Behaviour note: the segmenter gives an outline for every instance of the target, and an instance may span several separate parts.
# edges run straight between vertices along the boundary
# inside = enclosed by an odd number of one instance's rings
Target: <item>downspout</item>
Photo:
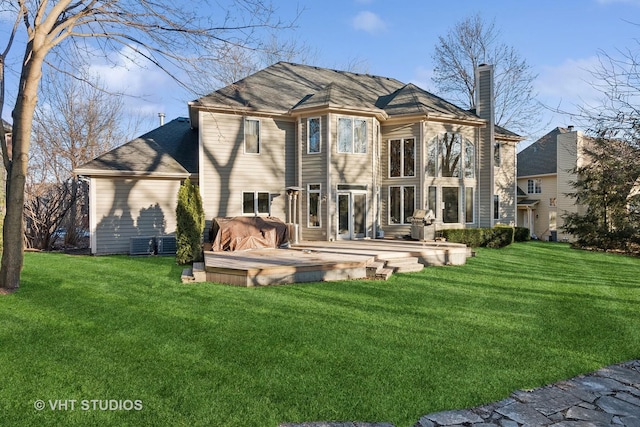
[[[378,169],[376,161],[377,141],[379,141],[379,133],[378,128],[379,127],[375,126],[376,119],[372,117],[372,135],[373,137],[371,153],[372,157],[371,168],[372,166],[372,179],[373,187],[371,193],[371,207],[372,219],[371,217],[372,225],[372,233],[371,238],[375,240],[377,233],[376,218],[377,183],[377,179]]]
[[[332,201],[331,178],[331,154],[332,150],[331,137],[331,120],[332,116],[330,112],[327,115],[327,123],[326,152],[326,170],[327,178],[326,182],[327,186],[326,190],[327,194],[326,206],[327,212],[327,228],[326,232],[327,240],[332,241],[335,239],[331,232],[332,228]]]
[[[417,168],[419,180],[420,202],[419,206],[422,208],[426,208],[425,185],[425,174],[424,155],[425,151],[422,147],[426,147],[426,141],[424,141],[424,133],[425,122],[423,119],[420,123],[419,132],[419,144],[416,144],[416,150],[419,150],[418,163],[418,168]]]
[[[297,230],[296,243],[300,241],[301,229],[301,222],[300,217],[302,212],[301,207],[301,203],[302,195],[305,189],[302,189],[302,145],[303,145],[302,138],[302,117],[299,117],[297,124],[298,127],[297,132],[298,136],[297,147],[297,160],[296,187],[301,188],[300,192],[300,196],[297,202],[294,207],[294,209],[297,209],[297,215],[293,215],[296,220],[297,226],[293,226]]]
[[[95,256],[97,249],[97,217],[96,202],[97,198],[96,179],[90,176],[89,181],[89,217],[90,239],[90,244],[91,254]]]

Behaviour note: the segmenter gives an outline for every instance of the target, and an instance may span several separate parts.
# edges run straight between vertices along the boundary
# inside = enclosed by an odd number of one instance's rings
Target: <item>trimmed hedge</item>
[[[477,228],[451,229],[441,230],[442,237],[446,238],[450,242],[466,244],[471,247],[478,247],[499,248],[507,246],[513,242],[518,241],[526,241],[530,239],[529,230],[523,227],[497,226],[493,228]]]

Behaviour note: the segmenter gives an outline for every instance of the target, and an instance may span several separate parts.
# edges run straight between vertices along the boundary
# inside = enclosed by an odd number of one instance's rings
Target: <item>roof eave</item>
[[[189,173],[188,171],[182,172],[160,172],[138,171],[129,171],[107,170],[84,168],[78,168],[73,171],[75,175],[91,177],[115,177],[160,178],[183,179],[197,177],[198,173]]]
[[[377,108],[360,108],[343,105],[331,104],[318,105],[309,107],[296,108],[289,110],[289,114],[294,117],[316,113],[326,113],[349,114],[355,114],[371,116],[375,116],[380,121],[384,121],[388,120],[389,116],[385,111]]]

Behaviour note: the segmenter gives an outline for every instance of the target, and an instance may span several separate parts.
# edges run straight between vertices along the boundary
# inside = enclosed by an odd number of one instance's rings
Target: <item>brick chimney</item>
[[[480,227],[493,227],[494,223],[494,151],[495,131],[494,127],[495,123],[494,90],[494,69],[492,65],[480,64],[476,70],[476,80],[477,84],[476,93],[476,114],[481,118],[486,120],[486,126],[480,129],[480,139],[478,149],[479,168],[477,180],[479,224]]]

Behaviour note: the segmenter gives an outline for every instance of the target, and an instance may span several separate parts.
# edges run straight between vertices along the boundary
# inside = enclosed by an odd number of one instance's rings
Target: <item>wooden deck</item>
[[[404,258],[412,258],[424,266],[451,265],[463,265],[470,253],[465,245],[442,242],[424,242],[382,239],[384,240],[362,240],[327,242],[303,242],[288,249],[261,249],[232,252],[205,252],[205,268],[207,281],[250,287],[279,284],[356,279],[367,277],[367,266],[384,264]]]

